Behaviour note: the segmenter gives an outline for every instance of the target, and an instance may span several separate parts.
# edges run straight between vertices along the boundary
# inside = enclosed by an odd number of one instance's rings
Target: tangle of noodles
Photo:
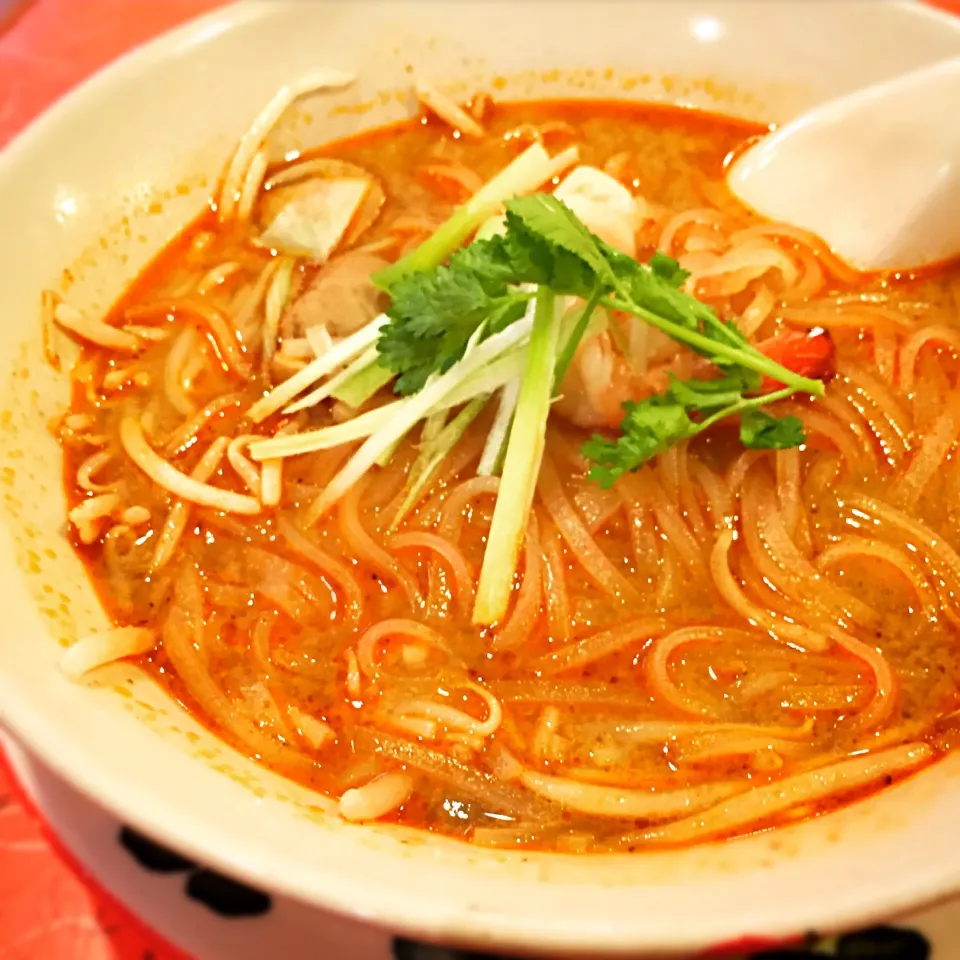
[[[407,533],[392,535],[390,542],[393,548],[399,550],[410,549],[431,551],[443,559],[453,574],[457,587],[459,603],[466,609],[473,594],[474,580],[474,573],[469,563],[458,548],[448,540],[436,534],[425,532],[414,531]]]
[[[68,530],[113,621],[64,650],[62,672],[75,680],[130,659],[232,747],[327,797],[316,801],[333,816],[430,830],[462,841],[583,854],[729,838],[827,812],[921,769],[951,750],[960,689],[960,268],[949,263],[917,275],[858,275],[810,233],[739,209],[723,183],[723,160],[763,129],[735,120],[625,102],[504,104],[478,94],[465,109],[423,82],[418,89],[431,114],[286,159],[274,129],[299,97],[346,84],[350,77],[321,71],[279,91],[240,141],[209,209],[168,247],[104,317],[54,289],[40,297],[44,357],[69,380],[71,408],[50,425],[64,452]],[[516,521],[518,558],[504,614],[491,626],[471,622],[493,516],[516,495],[499,462],[522,412],[525,340],[478,372],[485,398],[457,386],[448,407],[410,426],[389,357],[377,350],[393,302],[370,276],[427,240],[530,143],[525,159],[545,161],[541,191],[550,192],[580,155],[596,233],[624,237],[646,263],[657,250],[690,272],[681,286],[768,356],[826,383],[823,397],[795,395],[762,408],[763,415],[799,418],[803,442],[783,449],[746,448],[735,416],[690,437],[673,404],[654,399],[644,410],[663,413],[666,434],[655,455],[605,488],[596,481],[586,439],[618,439],[624,403],[643,403],[679,381],[726,373],[641,319],[598,308],[551,399],[531,510]],[[263,246],[263,230],[293,217],[314,181],[348,178],[367,188],[329,256]],[[457,352],[459,324],[432,341],[426,308],[409,346]],[[337,500],[329,489],[374,434],[362,458],[367,472]],[[494,314],[469,348],[476,356],[511,318]],[[454,306],[473,330],[475,292],[457,289]],[[491,206],[481,233],[493,236],[503,210]],[[412,428],[385,450],[378,441],[403,425]]]
[[[493,645],[495,649],[504,650],[516,649],[529,637],[540,612],[541,606],[541,587],[542,573],[541,568],[540,541],[535,514],[531,514],[527,529],[524,551],[524,568],[523,577],[514,607],[502,630],[493,637]]]

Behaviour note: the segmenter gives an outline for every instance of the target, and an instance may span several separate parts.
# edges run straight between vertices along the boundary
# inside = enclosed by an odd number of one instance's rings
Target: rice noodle
[[[877,613],[868,605],[842,588],[825,580],[796,547],[785,528],[772,486],[764,475],[754,472],[746,481],[742,501],[744,538],[753,561],[766,578],[785,594],[811,612],[822,624],[825,619],[834,619],[841,623],[857,622],[874,625],[878,619]]]
[[[896,683],[889,665],[881,653],[877,648],[840,632],[836,637],[837,643],[851,654],[864,662],[874,675],[875,688],[873,700],[857,714],[857,723],[860,728],[866,729],[878,726],[890,715],[895,705]]]
[[[960,332],[944,325],[931,325],[916,331],[902,343],[899,355],[899,386],[902,391],[909,392],[914,388],[917,357],[924,346],[932,342],[939,342],[945,344],[956,354],[960,354]]]
[[[695,626],[679,629],[655,639],[645,656],[644,667],[648,681],[658,698],[683,712],[701,716],[711,717],[715,715],[714,707],[690,699],[671,679],[669,666],[672,657],[679,648],[693,642],[724,642],[737,641],[758,643],[762,638],[746,630],[727,627]]]
[[[53,318],[59,326],[79,338],[110,350],[131,353],[139,352],[142,345],[140,339],[128,332],[109,325],[103,321],[90,318],[61,301],[54,307]]]
[[[227,458],[234,470],[255,498],[259,499],[261,495],[261,489],[260,474],[257,468],[243,452],[250,444],[261,438],[255,435],[245,434],[232,439],[229,443],[227,449]]]
[[[778,240],[786,240],[800,245],[809,249],[832,275],[845,284],[855,284],[861,279],[861,275],[829,250],[817,236],[808,231],[790,224],[778,222],[769,222],[756,224],[731,235],[730,240],[731,244],[736,245],[758,237],[773,237]]]
[[[678,469],[678,493],[679,505],[682,515],[687,521],[696,541],[703,541],[706,536],[706,525],[690,474],[689,457],[689,441],[677,445],[678,457],[677,461]]]
[[[571,613],[566,581],[565,565],[561,546],[551,524],[544,532],[541,542],[541,557],[543,590],[549,628],[550,641],[557,643],[566,643],[571,637]]]
[[[762,627],[777,639],[793,641],[808,650],[821,651],[828,648],[830,641],[824,634],[764,610],[752,603],[743,592],[730,572],[728,555],[734,539],[734,531],[724,530],[719,535],[711,553],[710,568],[714,583],[721,596],[728,605],[751,623]]]
[[[737,244],[711,264],[694,272],[692,280],[699,294],[706,297],[718,297],[729,296],[742,291],[751,283],[772,270],[779,271],[787,288],[791,287],[796,283],[799,273],[797,266],[780,246],[772,241],[760,238]]]
[[[277,532],[289,548],[300,557],[313,565],[325,576],[333,580],[344,592],[344,602],[341,612],[343,625],[349,632],[356,628],[364,608],[363,593],[356,578],[348,565],[343,561],[324,550],[283,515],[277,518]]]
[[[855,511],[859,511],[861,516],[871,516],[882,523],[886,523],[919,542],[928,552],[930,560],[939,561],[932,573],[946,578],[953,598],[960,594],[960,557],[946,541],[921,522],[911,518],[899,510],[874,498],[862,495],[857,495],[845,499],[846,505]]]
[[[652,788],[646,790],[602,786],[524,769],[518,777],[521,783],[532,792],[556,803],[567,809],[594,816],[610,818],[660,820],[708,807],[723,799],[748,789],[749,784],[723,781],[679,789],[656,790]]]
[[[165,359],[164,366],[164,394],[167,401],[182,417],[193,417],[197,408],[187,395],[182,375],[183,367],[187,359],[197,349],[197,332],[192,326],[185,326],[174,341]]]
[[[679,821],[625,836],[622,844],[653,843],[679,844],[722,836],[750,823],[766,822],[798,805],[813,803],[831,796],[859,789],[888,776],[900,774],[932,759],[932,750],[926,744],[905,744],[889,750],[863,755],[757,787],[732,798],[700,814]]]
[[[667,720],[645,720],[637,722],[618,721],[588,724],[591,733],[618,737],[636,744],[661,744],[672,741],[685,741],[698,737],[708,736],[761,737],[768,740],[776,738],[791,743],[809,743],[813,729],[813,721],[809,720],[799,725],[783,726],[765,726],[760,724],[729,722],[698,722]]]
[[[117,482],[106,484],[96,482],[92,477],[114,460],[114,453],[109,450],[101,450],[93,453],[84,460],[77,469],[76,480],[77,485],[83,489],[95,493],[110,493],[115,491],[118,486]]]
[[[651,492],[649,501],[658,525],[675,551],[692,575],[696,575],[702,567],[703,557],[699,546],[674,504],[667,499],[649,473],[645,478]],[[621,483],[625,479],[631,486],[635,478],[621,478]]]
[[[807,435],[814,434],[829,440],[841,455],[850,477],[857,480],[872,476],[876,471],[876,460],[871,461],[867,459],[872,453],[871,447],[857,442],[853,423],[849,421],[845,423],[819,409],[797,405],[784,405],[783,414],[796,416],[801,420]],[[818,406],[827,407],[831,398],[822,398]],[[749,454],[757,454],[754,450]]]
[[[369,740],[376,753],[421,771],[445,783],[453,798],[477,800],[487,809],[504,810],[514,817],[545,819],[557,819],[556,808],[484,771],[466,765],[449,756],[416,744],[379,733],[371,736],[365,731],[358,731],[358,741]]]
[[[474,683],[464,683],[456,687],[470,690],[483,699],[487,707],[487,719],[479,720],[463,710],[453,707],[449,704],[427,699],[404,700],[394,709],[400,716],[407,719],[418,717],[437,722],[452,731],[457,731],[481,738],[493,735],[500,726],[502,719],[502,709],[496,697],[482,686]]]
[[[524,570],[523,577],[513,610],[508,615],[502,630],[494,633],[491,644],[495,650],[515,650],[527,641],[540,614],[541,604],[541,583],[542,579],[540,545],[536,515],[532,510],[527,525],[524,552]]]
[[[495,682],[492,686],[493,691],[501,702],[541,704],[557,703],[628,706],[635,709],[650,703],[650,699],[610,684],[546,679],[524,679]]]
[[[261,370],[265,373],[269,372],[276,350],[282,316],[287,306],[291,293],[295,261],[291,258],[282,257],[278,259],[265,294],[264,320],[261,337]],[[313,350],[312,342],[308,340],[305,360],[319,354]],[[284,353],[289,354],[289,343],[284,341]],[[326,331],[324,327],[319,326],[313,329]]]
[[[250,380],[253,371],[245,354],[245,349],[237,331],[223,313],[208,302],[195,299],[172,299],[129,309],[125,314],[129,319],[139,321],[167,316],[176,319],[182,314],[201,322],[209,334],[210,341],[216,350],[221,363],[243,380]]]
[[[684,227],[697,224],[719,227],[724,223],[725,218],[723,214],[716,210],[700,208],[684,211],[673,216],[665,225],[657,243],[657,248],[668,255],[673,255],[677,238]]]
[[[603,553],[582,523],[566,496],[555,468],[548,455],[544,455],[541,466],[537,486],[545,506],[572,553],[595,583],[611,596],[621,600],[635,600],[636,592],[624,576]]]
[[[409,604],[415,610],[422,608],[423,601],[415,580],[394,559],[386,549],[376,542],[364,528],[359,512],[359,503],[367,482],[361,480],[350,488],[340,502],[338,508],[339,529],[346,543],[356,557],[364,560],[397,584],[406,596]]]
[[[876,435],[889,464],[894,467],[898,466],[908,451],[909,418],[889,389],[858,365],[842,360],[837,363],[837,373],[849,382],[847,399],[861,412]]]
[[[60,660],[60,669],[69,679],[78,680],[86,674],[100,667],[124,658],[144,654],[154,649],[157,639],[155,632],[150,629],[139,627],[118,627],[101,633],[90,635],[77,640],[65,651]]]
[[[791,537],[796,537],[802,506],[800,499],[800,451],[796,448],[778,450],[775,454],[777,483],[777,496],[784,526]]]
[[[242,342],[252,344],[256,342],[259,323],[257,315],[279,269],[286,269],[283,265],[289,262],[288,258],[277,256],[268,261],[261,271],[255,283],[236,298],[231,308],[234,325]]]
[[[752,300],[742,313],[739,325],[745,336],[752,339],[770,316],[776,303],[776,297],[769,285],[761,282],[757,287]]]
[[[132,414],[127,414],[120,423],[119,433],[122,446],[135,465],[140,469],[155,483],[180,499],[225,512],[246,515],[254,515],[260,512],[260,502],[255,498],[216,488],[183,474],[155,452],[146,441],[139,418]]]
[[[390,536],[390,543],[395,549],[402,550],[407,549],[430,550],[443,559],[453,574],[457,586],[458,600],[465,610],[470,609],[474,587],[475,577],[473,570],[461,551],[451,542],[442,536],[424,531],[412,531]]]
[[[203,643],[203,599],[198,573],[189,563],[181,568],[175,583],[174,599],[169,609],[163,629],[163,648],[189,695],[211,717],[257,758],[275,763],[284,768],[306,772],[313,768],[314,762],[269,734],[254,713],[251,705],[242,701],[233,701],[226,696],[204,664],[198,651]]]
[[[920,446],[916,451],[912,461],[897,483],[893,493],[893,502],[906,510],[915,506],[929,483],[944,466],[944,461],[960,434],[960,391],[955,391],[950,395],[940,416],[926,431]]]
[[[938,601],[924,574],[903,550],[882,541],[856,536],[847,536],[829,545],[816,559],[818,569],[825,570],[848,559],[866,558],[881,561],[890,565],[900,572],[911,585],[924,608],[924,619],[931,620],[936,618]]]
[[[691,468],[692,479],[700,485],[706,495],[709,512],[716,531],[733,523],[736,514],[733,497],[725,480],[700,461],[696,459]]]
[[[284,460],[279,459],[265,460],[261,463],[260,484],[260,500],[264,506],[275,507],[279,505],[282,498],[283,466]]]
[[[874,334],[874,363],[882,380],[893,383],[896,365],[896,355],[897,341],[895,336],[878,330]]]
[[[320,750],[337,738],[332,726],[302,711],[291,703],[287,708],[289,718],[296,731],[307,744],[314,750]]]
[[[376,778],[363,786],[345,791],[341,797],[338,808],[340,816],[348,821],[359,822],[379,819],[402,805],[409,797],[413,789],[413,783],[410,777],[402,773],[389,773]]]
[[[197,435],[208,426],[217,417],[222,417],[230,408],[239,406],[242,398],[236,393],[223,394],[212,400],[170,435],[164,446],[164,451],[168,456],[173,457],[180,455],[196,442]]]
[[[242,223],[249,220],[251,216],[259,194],[269,162],[269,152],[265,149],[260,149],[254,156],[244,177],[239,198],[236,207],[236,219]]]
[[[547,706],[542,709],[537,721],[531,746],[531,752],[538,761],[562,761],[567,741],[557,733],[561,716],[555,706]]]
[[[391,637],[410,637],[449,655],[451,650],[442,635],[428,626],[409,619],[395,618],[381,621],[368,628],[356,644],[356,656],[360,668],[367,677],[375,680],[380,676],[379,649],[382,642]]]
[[[224,284],[231,277],[243,272],[243,268],[241,264],[235,261],[228,261],[215,266],[203,276],[197,285],[196,292],[201,296],[205,296]],[[145,326],[145,330],[154,329]]]
[[[462,526],[463,513],[470,501],[482,495],[497,495],[500,485],[500,478],[480,476],[462,482],[449,491],[444,501],[439,522],[439,530],[441,535],[448,539],[455,541],[459,539]]]
[[[164,524],[159,534],[151,563],[151,571],[155,572],[163,568],[172,558],[189,520],[190,512],[190,504],[183,500],[176,500],[171,507]],[[191,472],[191,478],[197,482],[204,483],[216,472],[230,441],[224,436],[214,441],[205,452]]]
[[[606,630],[554,650],[531,663],[531,668],[539,672],[551,675],[590,663],[616,652],[639,641],[648,642],[667,628],[667,622],[659,618],[644,618]]]
[[[75,527],[78,536],[82,543],[90,544],[99,539],[103,521],[111,516],[120,506],[120,496],[115,492],[108,492],[81,500],[68,514],[69,522]]]
[[[320,90],[341,89],[354,83],[355,77],[332,70],[323,70],[308,75],[291,84],[283,86],[270,100],[241,139],[227,168],[217,201],[218,216],[221,223],[225,223],[232,218],[236,210],[244,182],[259,150],[273,128],[292,104],[301,97]]]
[[[470,137],[482,137],[485,133],[484,128],[471,116],[427,81],[421,78],[415,83],[415,91],[418,101],[455,129]]]

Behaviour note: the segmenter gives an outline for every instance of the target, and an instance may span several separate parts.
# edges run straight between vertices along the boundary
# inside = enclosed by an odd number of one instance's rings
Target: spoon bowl
[[[820,104],[759,141],[737,158],[728,171],[728,185],[736,196],[763,216],[802,227],[818,234],[844,261],[861,270],[902,269],[925,266],[960,254],[960,124],[956,120],[960,99],[960,57],[953,57]]]

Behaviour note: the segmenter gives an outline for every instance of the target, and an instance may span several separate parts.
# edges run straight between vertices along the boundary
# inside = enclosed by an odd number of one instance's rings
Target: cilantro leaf
[[[723,419],[737,414],[741,416],[740,439],[750,449],[782,449],[798,446],[805,441],[802,422],[794,416],[778,418],[756,408],[789,392],[789,388],[768,397],[744,396],[744,382],[737,374],[710,380],[680,380],[673,376],[665,393],[654,395],[639,403],[627,403],[617,439],[596,435],[581,447],[583,455],[592,462],[588,477],[608,489],[623,473],[635,471],[648,461],[680,441],[696,436]]]
[[[756,409],[748,409],[741,414],[740,439],[744,446],[750,449],[785,449],[799,446],[806,441],[802,420],[794,416],[776,417],[764,411]]]
[[[596,434],[582,446],[583,455],[593,462],[588,477],[607,490],[624,473],[636,470],[645,462],[679,442],[695,434],[698,428],[683,406],[668,395],[654,395],[641,402],[629,402],[624,405],[626,413],[620,427],[622,434],[615,440]]]
[[[381,329],[377,347],[382,364],[399,374],[395,386],[396,393],[408,394],[418,392],[432,373],[445,371],[463,356],[470,338],[483,323],[487,335],[497,332],[523,315],[528,297],[524,294],[512,291],[508,285],[509,269],[499,245],[477,243],[455,254],[447,265],[400,279],[392,289],[393,303],[386,313],[390,321]]]
[[[650,269],[659,277],[667,282],[672,286],[679,289],[690,275],[690,272],[680,267],[679,262],[657,250],[648,262]]]
[[[599,283],[615,286],[615,278],[612,266],[603,250],[604,245],[576,216],[568,206],[555,196],[547,194],[535,194],[517,198],[506,203],[508,233],[521,229],[528,235],[538,236],[549,245],[578,259],[593,271]]]

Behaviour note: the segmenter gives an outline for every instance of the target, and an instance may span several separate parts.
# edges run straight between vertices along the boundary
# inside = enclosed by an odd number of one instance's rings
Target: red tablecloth
[[[20,794],[9,771],[0,756],[0,960],[146,960],[183,960],[180,954],[160,942],[63,854]],[[59,96],[95,70],[137,44],[185,20],[221,4],[222,0],[36,0],[0,0],[0,147]],[[935,5],[960,14],[960,0],[936,0]]]

